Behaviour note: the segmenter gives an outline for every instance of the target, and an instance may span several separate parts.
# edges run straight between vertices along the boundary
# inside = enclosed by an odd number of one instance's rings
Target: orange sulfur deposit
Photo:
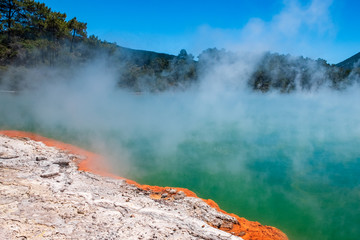
[[[80,155],[77,161],[79,171],[87,171],[99,175],[121,179],[123,178],[110,173],[110,166],[108,166],[106,160],[99,155],[85,150],[70,144],[68,144],[41,136],[36,134],[27,132],[10,130],[0,130],[0,134],[18,138],[29,138],[36,141],[41,141],[46,145],[60,149],[76,155]],[[220,226],[215,226],[211,223],[207,223],[214,227],[230,233],[236,236],[239,236],[246,240],[286,240],[288,239],[286,235],[275,227],[261,225],[259,222],[249,221],[234,214],[230,214],[220,209],[218,205],[212,199],[201,199],[212,207],[225,214],[235,217],[239,222],[234,224],[235,223],[224,224]],[[158,199],[162,198],[167,199],[171,199],[171,189],[184,192],[185,195],[191,197],[197,197],[196,193],[184,188],[175,188],[143,185],[131,180],[125,179],[127,183],[135,185],[140,188],[151,192],[150,197],[154,199]],[[162,197],[166,192],[166,198]],[[80,156],[84,156],[85,158],[81,158]]]

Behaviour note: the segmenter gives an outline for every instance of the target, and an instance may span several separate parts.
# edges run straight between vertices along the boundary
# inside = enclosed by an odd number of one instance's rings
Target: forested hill
[[[360,52],[343,61],[335,65],[342,68],[351,70],[352,69],[357,68],[355,67],[360,67]]]
[[[54,11],[43,3],[32,0],[1,0],[0,5],[0,81],[5,78],[10,79],[12,89],[19,88],[23,73],[29,68],[49,66],[50,67],[75,67],[101,56],[106,57],[111,65],[119,69],[119,86],[128,88],[135,91],[141,91],[145,88],[151,91],[161,91],[173,87],[188,85],[190,80],[195,79],[195,62],[192,55],[188,55],[185,50],[180,51],[178,56],[147,51],[129,49],[100,39],[96,36],[87,34],[87,24],[75,18],[67,20],[65,13]],[[151,75],[158,82],[148,82],[151,80],[144,80],[144,76]],[[11,66],[12,72],[7,71]],[[147,84],[140,83],[145,81]]]
[[[227,72],[233,66],[234,73],[238,72],[239,63],[244,61],[244,57],[223,49],[219,50],[215,48],[204,50],[198,57],[197,61],[183,49],[177,56],[154,52],[130,49],[99,39],[96,35],[87,35],[87,24],[75,18],[67,19],[66,14],[52,10],[43,3],[32,0],[0,0],[0,90],[20,90],[30,84],[22,84],[25,80],[30,82],[28,72],[32,69],[60,69],[64,72],[75,71],[80,67],[100,57],[106,59],[107,65],[116,70],[117,83],[119,87],[138,92],[143,91],[157,92],[172,89],[183,90],[200,83],[206,76],[215,76],[220,73],[219,79],[226,81],[227,75],[221,71],[221,67],[226,65]],[[325,86],[340,90],[359,81],[360,69],[341,66],[330,65],[323,59],[313,60],[308,58],[296,57],[274,53],[265,53],[251,64],[255,66],[247,76],[231,74],[231,82],[247,82],[248,87],[256,91],[267,92],[273,90],[288,93],[296,90],[309,91]]]
[[[11,64],[31,66],[30,65],[46,64],[50,65],[70,63],[64,60],[85,61],[100,51],[108,53],[114,53],[119,51],[130,56],[138,62],[147,62],[156,58],[173,59],[174,55],[162,54],[148,51],[134,50],[118,46],[115,44],[100,40],[94,35],[87,36],[87,23],[78,21],[76,17],[66,21],[66,14],[54,11],[43,3],[40,3],[33,0],[2,0],[0,3],[0,18],[1,22],[0,29],[0,65],[5,66]]]

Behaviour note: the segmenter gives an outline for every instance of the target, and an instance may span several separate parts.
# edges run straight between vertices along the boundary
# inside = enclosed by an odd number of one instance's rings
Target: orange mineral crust
[[[0,134],[16,138],[29,138],[35,141],[39,141],[50,147],[54,147],[73,154],[76,156],[76,162],[80,171],[85,171],[104,176],[120,179],[124,179],[123,178],[110,173],[109,166],[104,158],[97,154],[85,150],[70,144],[68,144],[38,135],[33,133],[13,130],[0,130]],[[253,221],[249,221],[234,214],[230,214],[220,209],[218,205],[212,199],[201,199],[210,206],[225,214],[235,217],[238,221],[236,224],[231,222],[217,226],[211,223],[207,223],[214,227],[230,233],[236,236],[239,236],[246,240],[288,240],[287,236],[277,228],[269,226],[265,226]],[[151,192],[150,197],[154,199],[166,199],[170,201],[174,199],[174,192],[182,192],[189,197],[198,197],[195,193],[185,188],[161,187],[157,186],[143,185],[131,180],[126,179],[127,183],[132,184],[144,190]]]

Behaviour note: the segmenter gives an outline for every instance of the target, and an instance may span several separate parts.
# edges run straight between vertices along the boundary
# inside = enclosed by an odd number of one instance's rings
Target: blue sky
[[[223,48],[235,51],[270,51],[316,58],[324,58],[330,63],[336,63],[360,51],[360,23],[358,15],[360,7],[360,1],[352,0],[275,0],[271,1],[257,0],[248,1],[238,0],[211,0],[205,1],[185,0],[181,1],[161,0],[146,1],[122,0],[118,1],[112,0],[93,1],[89,0],[41,0],[54,10],[67,13],[68,19],[75,17],[80,21],[88,23],[88,34],[93,34],[103,39],[127,47],[176,54],[184,48],[190,53],[196,56],[209,47]]]

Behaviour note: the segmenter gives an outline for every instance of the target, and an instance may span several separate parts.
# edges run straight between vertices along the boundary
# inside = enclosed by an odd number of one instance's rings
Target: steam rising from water
[[[39,69],[28,71],[27,76],[32,86],[27,90],[16,95],[0,94],[0,127],[29,130],[87,147],[103,154],[113,161],[117,173],[144,183],[188,187],[196,192],[202,197],[215,199],[224,209],[254,220],[278,227],[287,233],[291,239],[353,239],[360,234],[358,227],[360,222],[357,204],[359,199],[360,141],[360,98],[358,86],[339,92],[325,88],[314,92],[296,92],[292,94],[282,94],[274,93],[262,94],[251,92],[246,83],[257,62],[258,56],[250,55],[228,63],[218,65],[204,72],[198,85],[186,91],[136,95],[116,88],[117,74],[103,61],[98,61],[77,71],[65,71],[61,69]]]

